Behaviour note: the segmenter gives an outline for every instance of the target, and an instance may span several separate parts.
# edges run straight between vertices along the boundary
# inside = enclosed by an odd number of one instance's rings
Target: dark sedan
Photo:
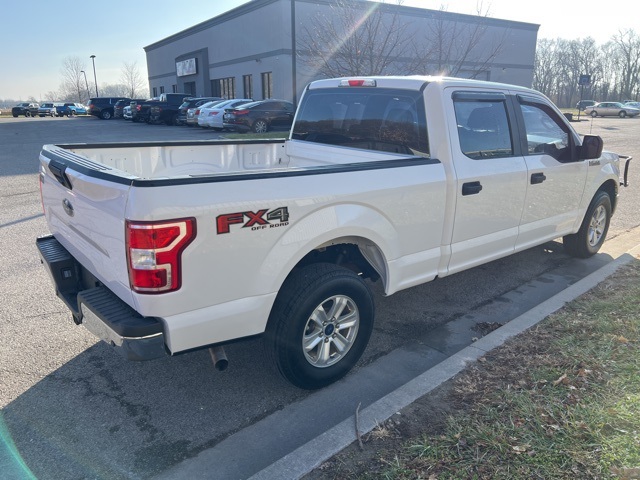
[[[237,108],[226,110],[223,119],[223,127],[232,131],[245,132],[252,131],[256,133],[262,133],[272,130],[286,130],[290,128],[292,124],[295,111],[295,107],[291,102],[270,99],[245,104]]]

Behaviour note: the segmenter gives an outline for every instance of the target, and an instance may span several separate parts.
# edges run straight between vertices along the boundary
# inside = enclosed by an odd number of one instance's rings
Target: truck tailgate
[[[40,154],[40,181],[44,213],[51,232],[56,238],[77,260],[114,293],[132,307],[133,301],[129,285],[127,266],[124,229],[125,210],[130,186],[125,182],[113,182],[99,176],[89,176],[74,169],[74,164],[83,160],[82,167],[100,170],[103,166],[91,162],[70,152],[60,151],[61,155],[68,156],[72,154],[74,162],[66,163],[63,157],[56,159]]]

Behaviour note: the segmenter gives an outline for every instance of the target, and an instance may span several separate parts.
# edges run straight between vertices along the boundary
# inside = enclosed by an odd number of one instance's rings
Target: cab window
[[[502,94],[490,95],[466,94],[462,92],[457,92],[453,99],[461,151],[468,157],[474,159],[482,159],[514,156],[514,150],[510,126],[507,113],[506,99]]]
[[[526,133],[527,145],[526,155],[539,155],[544,154],[549,155],[561,162],[571,161],[573,149],[571,147],[570,136],[568,127],[551,107],[543,103],[529,102],[521,99],[520,104]]]

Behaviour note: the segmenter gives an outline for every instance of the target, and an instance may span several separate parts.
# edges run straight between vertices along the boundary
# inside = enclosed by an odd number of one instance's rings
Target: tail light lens
[[[229,113],[236,115],[245,115],[251,112],[247,109],[244,110],[234,110]]]
[[[135,292],[149,294],[164,293],[177,290],[181,287],[181,256],[186,247],[192,242],[196,235],[196,222],[194,218],[168,220],[160,222],[144,222],[126,221],[126,237],[129,275],[131,287]]]
[[[220,112],[216,111],[211,111],[210,113],[209,111],[209,116],[215,116]]]

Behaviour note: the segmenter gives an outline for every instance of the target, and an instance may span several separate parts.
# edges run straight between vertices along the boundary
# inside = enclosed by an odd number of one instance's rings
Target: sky
[[[142,76],[147,77],[144,47],[173,34],[246,3],[251,0],[191,0],[183,3],[165,0],[0,0],[1,20],[0,25],[0,99],[26,99],[31,96],[39,100],[52,100],[43,97],[48,92],[58,90],[61,80],[61,65],[65,57],[78,57],[86,62],[85,69],[90,86],[93,82],[93,66],[90,56],[95,55],[95,74],[99,85],[119,83],[123,62],[136,62]],[[405,0],[403,5],[437,10],[442,9],[455,13],[476,14],[479,8],[490,17],[539,24],[538,38],[582,39],[590,36],[602,45],[623,29],[633,29],[640,35],[640,2],[633,0],[537,0],[533,2],[518,0]]]

